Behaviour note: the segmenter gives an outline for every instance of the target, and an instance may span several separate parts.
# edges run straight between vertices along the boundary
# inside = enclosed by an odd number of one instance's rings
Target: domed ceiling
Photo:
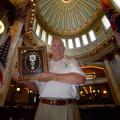
[[[52,34],[63,36],[65,37],[70,36],[74,36],[82,32],[83,32],[89,28],[92,24],[98,17],[102,12],[102,8],[99,0],[37,0],[36,7],[36,12],[37,20],[44,29],[48,32]]]

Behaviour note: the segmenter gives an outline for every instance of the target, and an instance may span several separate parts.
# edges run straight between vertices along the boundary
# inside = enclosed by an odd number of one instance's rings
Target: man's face
[[[51,48],[52,46],[52,51],[54,59],[59,60],[62,58],[63,58],[64,50],[64,46],[61,40],[57,39],[54,39],[52,42]]]

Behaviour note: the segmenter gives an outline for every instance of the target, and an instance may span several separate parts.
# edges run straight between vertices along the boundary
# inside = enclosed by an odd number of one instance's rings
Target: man
[[[79,98],[79,94],[77,90],[78,85],[86,83],[85,82],[85,75],[81,69],[80,68],[78,64],[74,59],[70,59],[64,58],[64,45],[62,41],[61,41],[59,37],[54,37],[53,41],[52,39],[51,49],[52,47],[53,58],[50,63],[49,70],[49,72],[46,72],[38,74],[34,80],[33,80],[36,84],[39,90],[40,98],[39,106],[38,106],[35,117],[35,120],[80,120],[80,117],[78,108],[76,104],[76,99]]]

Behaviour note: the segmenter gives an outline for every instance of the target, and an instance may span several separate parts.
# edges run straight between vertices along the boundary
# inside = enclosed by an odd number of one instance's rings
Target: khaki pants
[[[40,102],[36,112],[35,119],[33,120],[81,120],[80,117],[79,111],[77,106],[76,104],[60,105],[50,105],[41,103]]]

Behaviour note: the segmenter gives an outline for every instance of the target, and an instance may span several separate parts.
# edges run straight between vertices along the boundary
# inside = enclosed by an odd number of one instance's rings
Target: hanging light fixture
[[[2,34],[3,33],[5,28],[4,29],[4,25],[2,21],[0,19],[0,34]]]

